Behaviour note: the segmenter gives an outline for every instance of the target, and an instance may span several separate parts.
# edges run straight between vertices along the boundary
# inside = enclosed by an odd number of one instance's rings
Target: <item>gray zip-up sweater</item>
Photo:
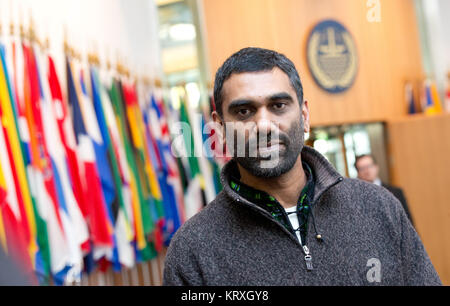
[[[440,280],[416,232],[409,221],[399,201],[384,188],[358,180],[342,178],[321,154],[306,146],[302,152],[302,160],[308,163],[313,171],[315,179],[315,189],[312,207],[314,220],[309,217],[308,228],[305,244],[307,248],[306,252],[295,235],[290,232],[265,210],[243,198],[230,187],[229,180],[232,173],[238,170],[233,160],[224,166],[221,177],[224,188],[218,196],[200,212],[187,221],[175,234],[170,244],[165,261],[163,285],[240,285],[244,286],[291,285],[441,285]],[[317,231],[323,239],[316,239],[316,232],[311,221],[315,221]],[[308,270],[306,263],[310,258],[313,270]]]

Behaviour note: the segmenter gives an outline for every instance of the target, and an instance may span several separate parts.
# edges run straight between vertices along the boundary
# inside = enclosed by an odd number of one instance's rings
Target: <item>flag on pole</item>
[[[30,140],[29,129],[27,120],[26,115],[26,110],[24,92],[25,92],[24,81],[25,74],[24,61],[25,59],[24,54],[24,50],[19,40],[15,39],[12,44],[12,52],[14,72],[14,93],[16,109],[16,113],[19,136],[22,147],[24,158],[25,164],[31,164],[31,153]]]
[[[45,278],[49,272],[50,260],[49,256],[48,243],[45,223],[37,215],[36,207],[29,188],[28,181],[27,172],[25,167],[26,163],[19,138],[19,134],[17,125],[13,98],[6,68],[4,64],[4,48],[0,46],[1,61],[0,74],[0,94],[1,116],[2,127],[10,162],[15,186],[16,186],[16,195],[19,205],[21,216],[21,227],[23,230],[32,267],[37,273]]]
[[[164,200],[160,184],[158,173],[160,157],[158,152],[155,151],[155,142],[149,129],[149,120],[146,103],[141,103],[142,107],[137,103],[135,104],[140,106],[137,114],[139,122],[140,131],[142,135],[143,146],[142,150],[144,154],[145,172],[147,179],[151,214],[154,227],[150,239],[157,253],[162,250],[164,225],[165,221],[165,212],[163,200]]]
[[[409,81],[405,86],[405,94],[408,111],[408,114],[414,114],[416,113],[416,109],[414,95],[413,87],[411,83]]]
[[[29,169],[31,190],[37,201],[38,213],[45,222],[48,230],[48,239],[50,250],[51,273],[56,284],[63,284],[67,273],[72,265],[69,241],[72,240],[70,228],[67,224],[68,214],[67,205],[61,181],[61,175],[58,171],[55,161],[56,156],[60,153],[60,148],[54,140],[53,127],[48,126],[52,117],[50,105],[44,96],[44,85],[41,81],[39,52],[32,47],[24,45],[25,63],[26,69],[25,82],[29,91],[28,99],[25,104],[29,103],[28,113],[29,127],[38,139],[31,143],[32,157],[32,163]],[[65,160],[58,161],[59,166],[63,169]]]
[[[49,284],[52,268],[50,243],[49,234],[49,227],[46,219],[48,216],[42,208],[38,200],[35,186],[33,185],[36,171],[33,162],[34,160],[36,164],[38,154],[36,148],[37,141],[36,130],[32,129],[33,119],[31,104],[31,89],[29,77],[30,66],[27,63],[28,53],[28,49],[25,40],[17,51],[17,64],[17,70],[15,75],[19,75],[17,86],[18,93],[15,95],[22,100],[15,104],[19,106],[17,115],[18,121],[18,133],[23,149],[22,156],[29,184],[29,193],[31,197],[32,206],[37,232],[37,240],[39,248],[34,259],[36,273],[41,284]],[[49,202],[45,203],[48,207]]]
[[[202,115],[202,121],[203,141],[206,158],[209,164],[212,169],[212,183],[214,187],[214,193],[217,194],[222,190],[222,184],[220,180],[220,169],[218,164],[215,158],[215,152],[216,146],[219,141],[216,133],[214,129],[210,129],[210,133],[206,133],[207,129],[206,127],[207,123],[205,114]]]
[[[436,85],[432,82],[430,81],[426,81],[425,86],[425,96],[426,100],[425,109],[425,113],[428,115],[432,115],[442,113],[442,108],[439,96]]]
[[[163,101],[156,99],[155,95],[151,95],[150,100],[145,115],[144,120],[146,124],[149,137],[149,150],[154,158],[154,164],[157,172],[164,208],[164,223],[160,224],[164,233],[164,241],[167,245],[173,235],[185,219],[184,204],[182,187],[179,178],[179,173],[177,164],[173,156],[171,151],[170,134],[169,129],[164,111]]]
[[[0,130],[0,223],[0,240],[3,248],[9,256],[15,259],[20,266],[24,268],[27,272],[31,273],[32,269],[30,257],[27,250],[27,244],[25,228],[22,223],[27,220],[22,220],[18,201],[16,195],[16,188],[11,167],[12,164],[9,158],[7,150],[8,145],[5,140],[4,133],[5,131],[3,127]],[[2,112],[0,105],[0,119]]]
[[[80,86],[80,97],[79,101],[83,114],[85,120],[86,130],[93,143],[98,171],[99,176],[103,193],[107,206],[108,213],[110,213],[117,207],[116,202],[116,193],[113,176],[112,177],[111,166],[108,153],[108,146],[109,138],[104,121],[104,120],[100,103],[96,100],[97,109],[95,109],[94,104],[88,94],[83,71],[80,71],[79,88]],[[98,118],[96,114],[96,110],[102,114]],[[110,217],[111,221],[113,217],[111,213]]]
[[[141,207],[141,211],[145,235],[149,235],[154,229],[154,217],[151,212],[151,206],[155,205],[152,198],[151,200],[149,178],[145,172],[147,169],[147,173],[151,172],[150,165],[146,162],[145,149],[143,135],[142,117],[135,91],[134,86],[130,84],[126,84],[122,83],[122,88],[124,103],[126,118],[127,118],[126,122],[128,126],[130,134],[130,144],[133,146],[135,154],[136,170],[136,175],[142,192],[143,204]]]
[[[195,155],[195,146],[194,139],[192,131],[191,133],[186,133],[182,136],[184,136],[184,142],[186,150],[189,167],[189,175],[190,179],[194,179],[196,177],[201,174],[198,161]],[[180,121],[185,123],[192,127],[190,120],[188,111],[188,107],[184,99],[182,99],[180,107]]]
[[[121,264],[128,267],[134,265],[134,256],[131,241],[132,243],[131,231],[129,227],[129,223],[122,191],[122,182],[119,171],[118,150],[114,150],[113,140],[111,136],[114,135],[116,146],[118,145],[118,134],[117,129],[114,125],[114,117],[111,117],[111,109],[110,101],[105,101],[108,97],[104,94],[104,90],[98,79],[97,73],[92,66],[90,70],[92,93],[94,106],[104,143],[108,150],[108,155],[111,162],[111,166],[117,197],[118,204],[117,211],[110,213],[114,220],[115,244],[114,254],[110,254],[110,260],[113,262],[115,271],[121,270]],[[106,108],[109,113],[109,118],[106,117]]]
[[[52,58],[48,55],[48,81],[51,94],[52,108],[57,124],[57,129],[61,138],[61,142],[64,148],[65,152],[68,169],[70,175],[70,179],[76,201],[84,217],[87,217],[87,209],[85,201],[83,197],[83,191],[81,179],[81,171],[79,168],[79,159],[76,153],[76,143],[72,120],[68,110],[67,102],[63,100],[63,96],[59,80],[56,71],[54,62]],[[88,253],[89,250],[89,243],[85,242],[83,245],[83,250]]]
[[[134,220],[135,244],[137,251],[137,259],[139,259],[140,254],[138,253],[148,249],[148,246],[144,229],[144,225],[142,217],[142,211],[146,204],[142,192],[141,183],[138,177],[133,150],[130,139],[131,137],[128,125],[126,123],[126,118],[123,100],[123,94],[120,81],[113,81],[110,91],[110,95],[115,115],[116,115],[118,128],[124,145],[127,162],[130,170],[130,187],[132,199],[132,205]]]
[[[50,75],[50,70],[52,62],[50,58],[39,51],[35,52],[38,65],[39,79],[42,90],[41,95],[41,113],[42,113],[45,138],[50,157],[55,178],[55,183],[60,207],[60,211],[67,245],[66,254],[66,267],[59,275],[59,280],[65,281],[66,274],[70,274],[68,280],[81,282],[81,273],[83,269],[83,255],[81,246],[87,243],[89,239],[89,235],[86,221],[83,216],[74,194],[67,161],[66,149],[63,144],[61,132],[56,117],[63,117],[62,108],[62,100],[53,101],[53,95],[51,94],[50,85],[47,76]],[[59,112],[56,114],[56,104],[60,107]],[[53,88],[60,86],[57,84],[53,84]],[[52,80],[57,81],[54,75]]]
[[[96,73],[94,73],[99,87],[102,105],[105,117],[105,119],[110,135],[111,145],[116,157],[118,168],[118,172],[120,177],[122,198],[124,206],[123,210],[123,214],[126,220],[127,226],[127,236],[129,241],[133,240],[135,235],[134,226],[134,217],[132,205],[132,195],[130,181],[130,167],[128,163],[124,144],[121,137],[121,133],[119,126],[120,121],[114,112],[112,101],[107,90],[100,82]],[[108,74],[107,81],[110,85],[112,79]]]
[[[0,126],[0,239],[1,245],[7,254],[16,259],[18,264],[27,268],[28,271],[31,272],[31,263],[27,248],[25,228],[21,226],[21,214],[17,197],[16,189],[12,167],[13,164],[10,159],[11,154],[10,145],[5,139],[7,135],[7,131],[3,124],[4,118],[1,103],[0,105],[0,119],[2,123]],[[11,65],[5,65],[6,69],[11,67]],[[9,68],[4,71],[10,71]]]
[[[156,256],[162,249],[164,240],[163,235],[166,215],[163,200],[163,192],[157,169],[158,169],[157,153],[154,150],[154,140],[148,127],[149,119],[146,113],[148,105],[144,99],[139,103],[135,85],[129,88],[130,90],[129,94],[132,100],[135,111],[137,126],[142,139],[142,161],[145,166],[145,173],[148,193],[146,195],[148,198],[151,218],[153,227],[149,239],[150,247],[156,252],[153,252],[152,256]],[[139,87],[141,90],[141,98],[143,98],[142,89],[144,88]]]
[[[113,240],[112,236],[113,230],[107,215],[106,202],[102,190],[101,182],[98,171],[93,141],[87,131],[80,104],[69,59],[66,57],[66,63],[68,96],[68,100],[72,109],[73,121],[73,128],[75,133],[77,146],[77,152],[81,162],[84,199],[86,199],[87,216],[93,247],[98,249],[105,248],[107,250],[113,247]]]
[[[195,155],[195,142],[193,133],[196,131],[192,131],[191,133],[184,133],[184,145],[188,156],[182,159],[187,159],[188,162],[185,168],[188,175],[188,184],[185,193],[186,219],[188,219],[197,213],[206,205],[204,195],[204,179],[202,174],[200,171],[199,161]],[[183,122],[192,128],[192,125],[189,116],[189,111],[185,100],[182,99],[180,107],[180,122]]]

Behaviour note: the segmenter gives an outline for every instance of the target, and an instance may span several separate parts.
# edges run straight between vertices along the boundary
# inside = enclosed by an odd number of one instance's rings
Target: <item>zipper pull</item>
[[[303,249],[305,254],[305,258],[306,266],[308,271],[312,271],[313,270],[312,259],[312,255],[311,257],[310,252],[307,246],[306,245],[302,247],[304,248]]]

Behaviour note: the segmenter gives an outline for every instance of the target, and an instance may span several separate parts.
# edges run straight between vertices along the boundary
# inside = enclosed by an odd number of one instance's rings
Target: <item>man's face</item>
[[[373,183],[378,176],[378,167],[370,156],[366,156],[359,159],[356,165],[357,170],[358,174],[358,178],[365,181]]]
[[[213,120],[221,124],[225,142],[233,154],[233,158],[244,168],[254,175],[261,177],[276,177],[289,171],[294,165],[303,147],[304,139],[304,132],[309,132],[309,112],[306,100],[301,108],[295,91],[291,85],[289,78],[281,69],[275,68],[270,71],[241,73],[232,75],[224,84],[222,90],[223,101],[222,105],[223,119],[217,113],[213,113]],[[245,140],[244,151],[239,149],[240,139]]]

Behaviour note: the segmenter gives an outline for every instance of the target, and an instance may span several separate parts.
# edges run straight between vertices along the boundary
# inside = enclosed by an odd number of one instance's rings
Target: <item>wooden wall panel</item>
[[[406,119],[388,122],[388,130],[389,140],[388,144],[391,169],[391,177],[393,184],[400,186],[404,189],[416,228],[435,267],[444,283],[450,286],[450,190],[449,186],[450,178],[450,114],[431,117],[419,115]]]
[[[423,74],[421,60],[419,39],[413,0],[381,0],[381,23],[369,23],[366,17],[369,9],[365,6],[367,1],[354,0],[203,0],[207,47],[212,80],[218,68],[228,56],[242,48],[250,46],[263,47],[277,50],[292,59],[298,69],[304,85],[305,97],[310,103],[312,125],[323,125],[355,122],[376,121],[399,117],[406,113],[404,98],[404,84],[406,80],[416,80],[422,78]],[[334,95],[327,94],[314,83],[306,64],[306,41],[310,31],[317,22],[328,18],[333,18],[343,23],[352,34],[356,42],[359,56],[359,71],[353,87],[345,93]]]

